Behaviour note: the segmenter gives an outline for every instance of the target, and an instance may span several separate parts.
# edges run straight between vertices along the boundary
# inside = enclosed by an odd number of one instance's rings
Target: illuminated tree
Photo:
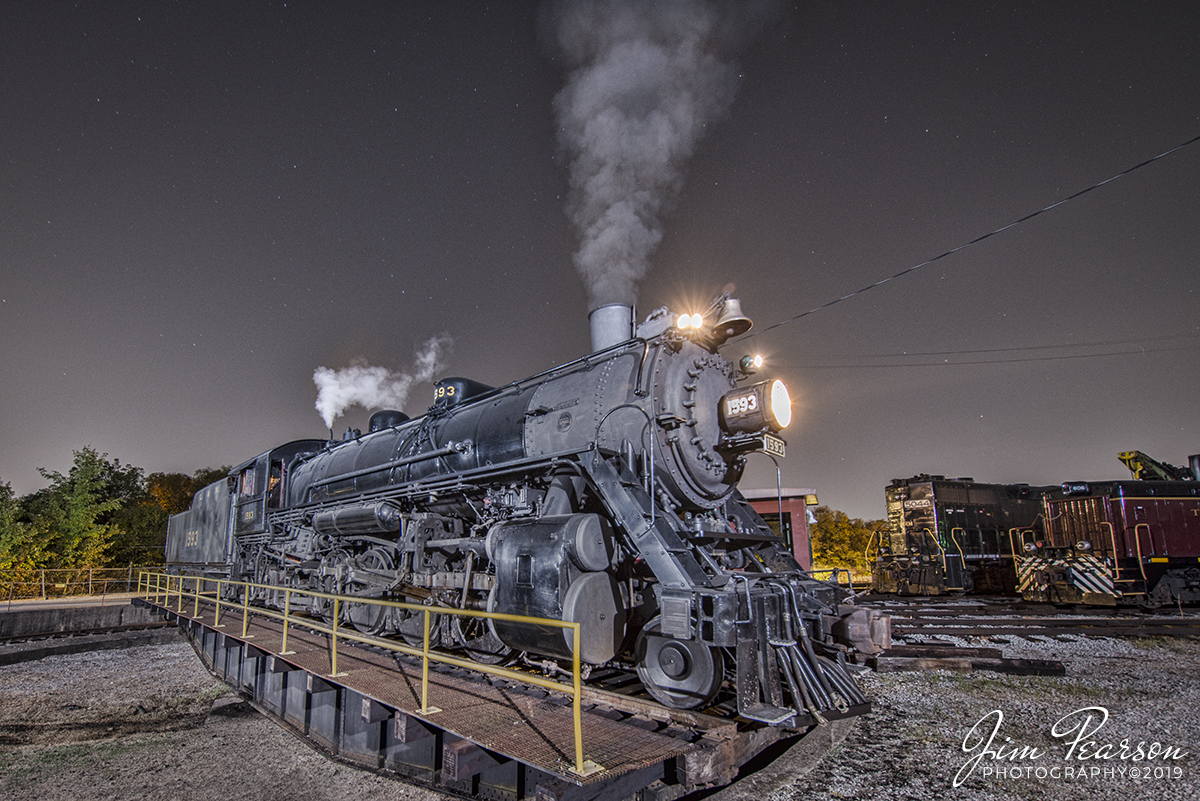
[[[887,524],[885,520],[865,521],[858,518],[851,518],[843,512],[819,505],[815,510],[816,524],[810,528],[814,565],[827,568],[835,567],[864,573],[870,569],[863,553],[872,535]]]

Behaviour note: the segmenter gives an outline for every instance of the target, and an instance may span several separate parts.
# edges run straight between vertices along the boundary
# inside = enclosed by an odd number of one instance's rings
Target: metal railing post
[[[422,647],[423,655],[422,694],[422,701],[421,710],[424,714],[428,712],[428,681],[429,659],[429,636],[430,614],[427,608],[423,615],[423,643]]]
[[[222,580],[217,578],[216,585],[215,606],[213,626],[215,628],[223,628],[224,626],[220,621],[221,606],[220,604],[222,588]]]
[[[331,676],[338,676],[337,663],[337,638],[340,598],[335,598],[333,604],[333,618],[331,640]]]
[[[285,598],[283,622],[283,632],[282,645],[280,653],[282,656],[290,653],[287,648],[287,643],[289,622],[291,589],[287,588],[285,591]]]
[[[582,737],[581,686],[581,668],[580,659],[581,637],[581,625],[577,622],[573,622],[573,657],[572,661],[573,681],[573,708],[576,772],[582,775],[585,771]]]
[[[247,634],[248,624],[248,606],[250,590],[250,583],[243,583],[243,602],[242,607],[243,611],[242,632],[242,639],[248,639],[254,636]]]
[[[428,706],[428,680],[430,653],[429,646],[430,610],[427,608],[423,610],[424,616],[422,653],[422,703],[419,712],[426,715],[441,712],[440,708]]]

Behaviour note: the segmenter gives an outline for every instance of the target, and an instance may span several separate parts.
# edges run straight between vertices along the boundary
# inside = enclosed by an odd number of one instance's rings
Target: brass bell
[[[743,315],[739,300],[735,298],[729,298],[724,303],[720,317],[711,330],[713,338],[722,341],[745,333],[750,330],[753,324],[751,320]]]

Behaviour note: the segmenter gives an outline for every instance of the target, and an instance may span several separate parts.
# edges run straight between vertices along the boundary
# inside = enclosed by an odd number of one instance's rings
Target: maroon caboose
[[[1019,590],[1025,599],[1037,601],[1115,605],[1120,602],[1134,602],[1149,606],[1200,601],[1200,481],[1117,481],[1065,483],[1061,489],[1044,497],[1046,529],[1045,540],[1024,542],[1024,555],[1017,553]]]

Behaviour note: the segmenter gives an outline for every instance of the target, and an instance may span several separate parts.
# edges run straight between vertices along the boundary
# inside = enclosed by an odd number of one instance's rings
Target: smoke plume
[[[568,212],[580,238],[580,247],[574,258],[589,293],[589,308],[616,302],[633,304],[637,286],[663,236],[662,215],[675,203],[682,185],[684,167],[710,123],[719,120],[734,99],[737,77],[733,55],[768,15],[768,3],[701,0],[559,0],[549,11],[558,53],[568,68],[567,83],[555,99],[560,145],[570,161]]]
[[[350,366],[337,370],[321,366],[312,375],[318,390],[315,406],[328,428],[332,428],[333,420],[352,404],[370,409],[386,408],[403,409],[410,388],[413,384],[432,380],[437,372],[443,369],[443,361],[449,354],[453,341],[447,333],[429,339],[416,353],[412,372],[394,372],[383,367],[369,365],[364,361],[355,361]]]

